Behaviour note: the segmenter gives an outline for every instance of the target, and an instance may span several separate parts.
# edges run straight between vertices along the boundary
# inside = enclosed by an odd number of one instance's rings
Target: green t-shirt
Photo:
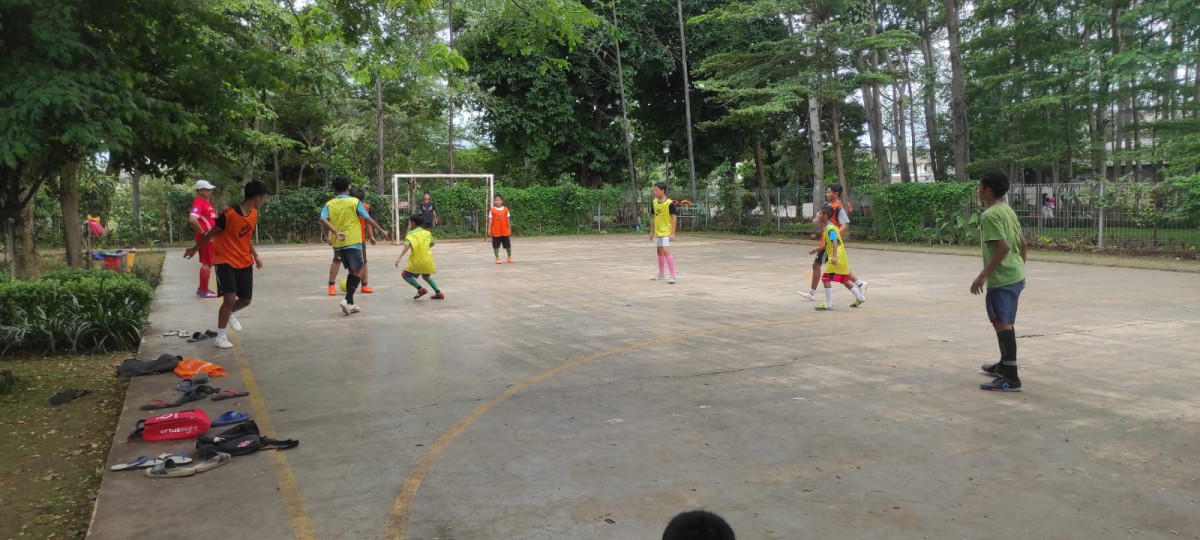
[[[987,287],[1001,287],[1024,280],[1024,263],[1020,254],[1020,243],[1021,227],[1014,211],[1007,204],[997,203],[983,211],[980,222],[983,258],[985,267],[991,259],[995,240],[1006,239],[1011,249],[998,266],[987,278]]]

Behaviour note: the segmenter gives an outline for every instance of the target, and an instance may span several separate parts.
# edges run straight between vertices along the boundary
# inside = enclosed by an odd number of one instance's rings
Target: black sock
[[[329,280],[328,285],[332,286],[336,284],[334,283],[336,282],[330,281]]]
[[[352,274],[345,280],[347,281],[346,288],[346,297],[345,299],[348,304],[354,304],[354,300],[353,297],[360,280],[358,276]]]
[[[1003,333],[997,333],[996,336],[997,337],[1000,354],[1000,359],[996,362],[997,366],[1001,365],[1007,354],[1006,349],[1007,351],[1006,341]],[[996,373],[999,374],[999,369]]]
[[[1002,346],[1001,374],[1011,380],[1015,381],[1019,381],[1017,362],[1017,347],[1015,329],[1009,329],[997,333]]]

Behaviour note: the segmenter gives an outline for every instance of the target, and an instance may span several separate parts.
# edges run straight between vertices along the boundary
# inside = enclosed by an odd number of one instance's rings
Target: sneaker
[[[851,308],[855,308],[859,307],[864,304],[866,300],[865,301],[865,296],[864,299],[860,300],[856,299],[850,306]]]
[[[431,298],[440,300],[445,298],[444,294],[440,292],[435,293]]]
[[[351,304],[350,303],[349,308],[350,313],[357,313],[361,311],[361,309],[355,304]]]
[[[863,279],[862,284],[862,285],[858,287],[863,296],[866,297],[866,293],[869,282],[864,280]]]
[[[359,290],[363,293],[369,294],[373,293],[373,289],[368,286],[364,284]]]
[[[827,305],[826,303],[821,303],[815,307],[815,310],[823,311],[826,310],[832,310],[835,308],[831,305]]]
[[[429,293],[428,289],[422,288],[417,291],[417,292],[413,298],[418,299],[423,296]]]
[[[329,296],[336,296],[338,293],[338,287],[336,284],[332,284],[328,286],[328,290]]]
[[[810,301],[815,301],[816,297],[813,292],[805,291],[795,291],[800,295]]]
[[[214,343],[216,347],[223,349],[228,349],[233,348],[233,344],[230,341],[227,336],[218,336]]]
[[[198,290],[196,294],[202,298],[217,298],[220,296],[216,293],[208,290]]]
[[[980,370],[984,373],[993,377],[1000,377],[1002,376],[1000,372],[1001,363],[999,362],[992,364],[984,364],[980,366]]]
[[[230,314],[228,321],[228,326],[235,331],[241,332],[242,326],[236,317]]]
[[[339,307],[340,307],[344,315],[348,316],[351,312],[351,305],[344,299],[339,303]]]
[[[1001,376],[990,382],[981,384],[979,389],[990,391],[1015,392],[1021,391],[1021,382],[1017,379],[1011,379],[1007,377]]]
[[[508,257],[507,260],[507,262],[511,264],[516,262],[514,260],[512,257]]]
[[[662,274],[659,274],[651,278],[652,281],[663,280],[667,278]]]
[[[498,265],[502,264],[502,260],[500,258],[496,258],[495,263]]]
[[[675,284],[676,282],[676,277],[672,275],[668,279],[668,283],[671,284]]]

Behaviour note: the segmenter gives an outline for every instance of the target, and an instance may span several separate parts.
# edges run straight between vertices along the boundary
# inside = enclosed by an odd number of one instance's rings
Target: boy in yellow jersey
[[[328,285],[329,296],[336,296],[337,292],[336,279],[343,262],[340,256],[339,251],[335,249],[332,263],[329,270]],[[368,285],[369,262],[364,242],[362,251],[363,265],[361,275],[361,293],[370,294],[374,292]],[[368,228],[364,219],[360,217],[359,221],[364,240],[369,240],[371,245],[376,245],[376,240],[374,233],[374,229]],[[369,214],[371,208],[370,204],[366,202],[366,193],[360,186],[350,189],[350,195],[362,201],[365,209]],[[327,237],[327,243],[331,244],[337,238],[331,234]]]
[[[826,302],[817,306],[815,310],[833,310],[832,282],[841,282],[849,289],[856,299],[850,307],[856,308],[862,305],[866,300],[859,289],[850,279],[850,271],[844,243],[841,238],[838,228],[832,221],[835,211],[832,205],[826,204],[821,209],[814,221],[823,228],[822,236],[824,247],[819,246],[809,252],[814,255],[818,250],[825,249],[827,260],[822,278],[825,292]]]
[[[339,304],[344,315],[360,312],[354,301],[354,294],[361,280],[362,271],[365,262],[363,254],[363,235],[359,217],[385,238],[387,233],[369,214],[360,200],[349,195],[350,180],[346,177],[339,175],[334,178],[333,187],[336,195],[321,208],[320,224],[333,235],[331,244],[343,264],[350,274],[347,278],[346,296]]]
[[[658,260],[658,274],[651,280],[660,280],[667,279],[670,284],[676,283],[674,261],[670,248],[671,242],[675,241],[675,233],[678,212],[673,200],[666,198],[668,186],[664,181],[654,184],[653,191],[655,198],[652,202],[652,211],[653,219],[649,238],[656,245]],[[664,276],[664,264],[669,270],[670,274],[669,278]]]
[[[398,267],[404,256],[411,250],[412,254],[402,275],[406,282],[413,286],[418,291],[413,299],[418,299],[429,292],[417,280],[418,276],[423,278],[435,292],[433,299],[444,299],[445,297],[432,277],[436,270],[431,249],[435,243],[431,232],[422,228],[423,222],[422,215],[414,214],[409,218],[410,229],[405,239],[405,246],[396,261],[394,266]]]

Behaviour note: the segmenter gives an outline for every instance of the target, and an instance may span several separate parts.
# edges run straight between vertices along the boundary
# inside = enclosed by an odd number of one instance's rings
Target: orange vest
[[[498,209],[493,206],[489,208],[490,214],[490,232],[492,237],[504,237],[511,236],[511,230],[509,220],[509,211],[506,206]]]
[[[830,216],[830,222],[833,223],[840,231],[840,224],[837,219],[838,212],[838,208],[843,204],[839,201],[839,202],[830,203],[833,209],[833,216]],[[823,232],[820,239],[819,246],[825,246],[825,236]],[[849,206],[846,207],[849,209]]]
[[[232,206],[223,211],[224,225],[222,232],[213,239],[214,249],[213,264],[227,264],[234,268],[244,268],[252,266],[254,262],[250,249],[252,239],[258,216],[256,210],[251,210],[249,216],[242,216]]]

